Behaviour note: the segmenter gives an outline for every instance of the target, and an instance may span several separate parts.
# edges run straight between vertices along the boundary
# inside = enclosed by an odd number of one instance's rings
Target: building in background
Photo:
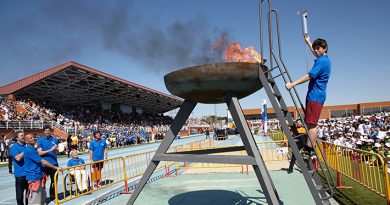
[[[364,116],[376,114],[382,112],[390,112],[390,101],[383,101],[379,102],[371,102],[355,104],[348,104],[340,105],[324,106],[319,119],[336,118],[342,118],[354,116],[359,116],[363,115]],[[246,120],[262,120],[262,109],[260,108],[255,109],[245,109],[243,110]],[[276,119],[277,117],[275,111],[271,108],[267,108],[267,119]],[[294,119],[298,119],[299,117],[297,110],[292,106],[288,106],[288,110],[292,115]],[[304,112],[301,109],[298,110],[302,113]]]

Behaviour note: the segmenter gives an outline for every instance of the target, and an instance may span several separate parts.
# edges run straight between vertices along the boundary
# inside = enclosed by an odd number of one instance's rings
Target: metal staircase
[[[275,78],[282,77],[284,83],[293,81],[286,67],[282,57],[279,24],[279,16],[278,11],[271,8],[271,0],[267,0],[268,4],[267,18],[268,34],[270,58],[269,57],[270,69],[265,73],[259,71],[259,77],[278,118],[282,129],[287,138],[293,154],[293,158],[296,158],[298,164],[316,204],[330,204],[329,200],[334,194],[335,183],[326,160],[322,163],[319,163],[319,171],[321,172],[324,179],[324,183],[322,183],[321,179],[310,158],[304,158],[300,152],[300,148],[297,143],[301,140],[306,140],[306,134],[299,134],[295,126],[294,121],[282,96],[276,83]],[[301,119],[304,119],[303,114],[298,109],[298,103],[302,110],[305,110],[301,100],[295,88],[289,90],[289,94]],[[262,14],[264,0],[260,0],[259,8],[260,38],[261,56],[263,56],[263,27],[262,23],[263,13]],[[273,15],[275,16],[277,37],[278,53],[278,59],[275,54],[273,46],[273,39],[272,20]],[[325,157],[320,149],[314,149],[315,154],[313,155],[317,160],[321,158],[325,160]],[[319,146],[318,142],[312,142],[308,136],[312,147]],[[302,123],[308,132],[308,128],[305,122]],[[274,77],[273,71],[278,71]]]

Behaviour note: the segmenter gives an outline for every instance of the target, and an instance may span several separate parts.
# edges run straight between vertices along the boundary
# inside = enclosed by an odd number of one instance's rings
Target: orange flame
[[[226,35],[222,35],[221,38],[216,41],[212,50],[212,53],[215,54],[218,49],[223,47],[222,55],[225,60],[231,62],[245,62],[258,63],[265,62],[266,59],[259,54],[252,46],[247,47],[242,49],[240,43],[236,41],[232,41],[228,43],[227,42],[228,40]],[[226,47],[224,44],[227,43]]]

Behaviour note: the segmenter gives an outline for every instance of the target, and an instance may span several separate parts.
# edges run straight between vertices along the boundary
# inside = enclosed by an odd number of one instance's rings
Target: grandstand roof
[[[94,105],[99,102],[112,103],[117,103],[142,108],[145,113],[162,113],[178,107],[182,104],[183,99],[154,90],[103,72],[72,61],[70,61],[27,77],[4,86],[0,87],[0,95],[7,95],[12,94],[18,99],[28,99],[40,101],[58,102],[62,104],[85,105]]]

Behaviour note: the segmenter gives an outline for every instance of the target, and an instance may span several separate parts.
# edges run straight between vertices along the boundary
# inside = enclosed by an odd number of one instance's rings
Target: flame
[[[218,39],[214,45],[212,49],[212,54],[215,54],[219,49],[223,49],[222,51],[222,55],[225,60],[229,62],[244,62],[259,63],[264,62],[267,60],[263,57],[255,50],[253,46],[250,46],[242,49],[240,43],[236,41],[232,41],[228,42],[228,40],[227,35],[223,35]]]

